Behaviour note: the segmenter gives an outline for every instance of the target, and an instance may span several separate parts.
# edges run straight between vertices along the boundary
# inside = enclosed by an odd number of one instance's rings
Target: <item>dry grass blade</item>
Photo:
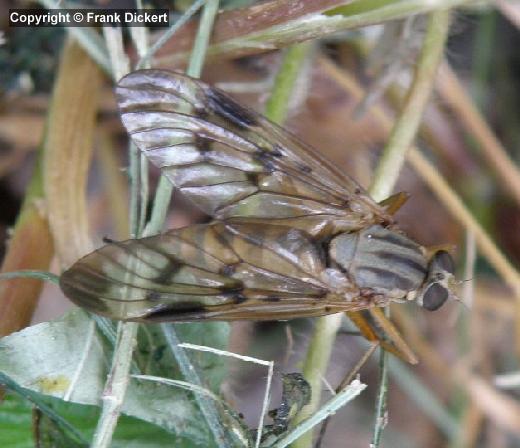
[[[413,78],[395,122],[391,127],[390,135],[376,169],[369,191],[373,198],[380,201],[389,196],[395,187],[399,173],[404,165],[406,156],[410,153],[432,91],[437,70],[445,45],[448,33],[450,20],[450,10],[440,9],[433,12],[428,18],[428,23],[421,50],[414,72]],[[379,447],[382,439],[382,433],[387,423],[388,417],[387,405],[388,393],[388,354],[383,351],[380,357],[380,377],[376,402],[376,417],[374,426],[371,446],[375,448]],[[384,313],[386,317],[390,316],[390,307],[386,307]],[[399,341],[398,332],[393,335],[394,340]],[[371,315],[377,319],[377,313]]]
[[[481,377],[472,373],[465,366],[450,366],[434,351],[424,337],[417,329],[411,319],[399,310],[395,308],[394,316],[404,330],[405,335],[412,346],[416,350],[427,367],[439,381],[443,382],[445,388],[449,390],[456,386],[466,391],[475,407],[498,426],[517,435],[520,435],[520,406],[515,400],[501,392],[497,391],[492,385]],[[478,418],[475,414],[472,418]]]
[[[520,171],[478,110],[475,104],[465,92],[459,80],[446,61],[440,68],[437,86],[437,90],[443,99],[456,114],[458,118],[470,136],[476,140],[488,164],[497,173],[496,180],[509,191],[520,205]]]
[[[500,428],[512,433],[518,438],[520,435],[520,406],[517,401],[501,392],[498,391],[481,377],[471,373],[463,368],[461,369],[455,369],[458,384],[463,387],[471,398],[476,407],[480,409],[486,416]]]
[[[43,188],[41,174],[41,162],[36,167],[10,241],[8,251],[3,261],[0,272],[11,272],[21,270],[47,270],[53,255],[53,246],[43,200]],[[42,282],[38,280],[20,279],[0,281],[0,337],[21,329],[29,324],[42,288]]]
[[[434,349],[430,343],[426,340],[421,332],[417,327],[416,322],[398,306],[392,306],[392,314],[393,318],[399,325],[406,339],[410,345],[418,355],[421,360],[421,364],[437,378],[442,382],[444,387],[450,389],[454,384],[450,369],[440,355]]]
[[[88,216],[86,200],[87,177],[92,153],[94,128],[102,75],[98,65],[70,38],[64,49],[54,91],[44,147],[44,184],[51,229],[59,258],[62,265],[70,264],[89,251],[90,247],[88,232]]]
[[[417,151],[413,150],[408,153],[408,161],[425,181],[453,216],[465,227],[475,234],[477,245],[479,249],[498,273],[514,291],[516,295],[520,297],[520,276],[517,271],[505,257],[483,228],[475,219],[460,199],[438,172],[438,170]],[[360,100],[363,96],[363,88],[347,73],[342,71],[331,62],[322,57],[321,62],[328,75],[333,79],[351,95]],[[375,120],[385,131],[389,131],[391,124],[391,117],[381,107],[373,107],[370,112]]]
[[[499,393],[478,376],[459,375],[455,379],[451,370],[439,356],[416,330],[414,325],[403,325],[402,316],[396,313],[397,319],[405,330],[404,333],[408,340],[428,367],[437,373],[436,377],[445,382],[447,387],[456,384],[465,389],[482,412],[500,427],[517,434],[520,415],[517,403],[503,394]],[[461,224],[475,234],[477,244],[480,251],[489,261],[500,275],[519,297],[520,291],[520,278],[517,272],[500,251],[495,244],[438,172],[417,150],[409,152],[408,160],[433,191],[439,197],[441,202]],[[332,77],[352,95],[361,99],[363,90],[353,79],[326,60],[322,60],[325,69]],[[381,108],[373,107],[370,112],[385,130],[390,129],[391,120]],[[485,397],[486,404],[483,404],[481,397]]]
[[[415,150],[410,152],[408,160],[421,175],[423,179],[430,187],[454,217],[464,226],[470,231],[474,233],[477,245],[481,252],[513,291],[516,299],[516,307],[517,323],[515,328],[516,332],[516,349],[518,354],[520,351],[520,275],[507,259],[490,237],[465,206],[461,200],[453,191],[447,182],[439,174],[437,170],[417,151]]]

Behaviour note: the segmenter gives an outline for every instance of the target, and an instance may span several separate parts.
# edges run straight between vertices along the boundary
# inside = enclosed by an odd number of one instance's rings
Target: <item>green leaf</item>
[[[33,420],[32,415],[33,407],[28,401],[19,396],[8,393],[0,409],[0,447],[5,448],[33,448],[35,444],[33,437]],[[120,420],[111,445],[112,448],[158,448],[175,446],[181,448],[193,448],[201,446],[160,429],[156,426],[131,417],[123,416]],[[65,417],[84,436],[86,440],[90,440],[95,429],[99,413],[98,407],[66,403],[57,399],[41,396],[42,400],[56,412]],[[40,438],[41,447],[46,448],[69,448],[80,446],[64,435],[62,429],[46,420],[42,429],[46,432],[44,441]]]
[[[174,357],[166,342],[163,332],[159,325],[142,325],[138,337],[138,346],[135,354],[143,374],[175,379],[184,379],[178,367]],[[219,322],[180,324],[175,325],[175,330],[180,340],[194,344],[207,346],[223,350],[227,348],[229,333],[229,325]],[[190,351],[189,356],[200,375],[206,382],[206,386],[214,391],[218,391],[220,385],[227,373],[227,366],[226,359],[207,352]]]
[[[32,427],[31,407],[24,401],[17,397],[7,394],[0,408],[0,446],[7,448],[32,448],[34,445],[32,435]]]
[[[0,371],[22,387],[43,394],[63,399],[75,377],[77,377],[69,401],[80,404],[99,405],[108,369],[108,361],[105,355],[103,339],[98,335],[92,322],[83,311],[75,310],[54,321],[33,326],[3,338],[0,342]],[[153,423],[203,446],[208,446],[211,440],[206,424],[192,398],[192,393],[169,386],[133,379],[130,384],[122,409],[123,413]],[[210,333],[212,345],[222,347],[227,342],[227,329],[219,333],[210,332],[201,327],[186,326],[181,331],[181,337],[194,343],[208,343]],[[196,359],[207,373],[213,387],[219,383],[225,371],[221,361],[210,355],[195,354]],[[167,364],[163,363],[162,369],[167,369]]]
[[[203,323],[194,323],[187,325],[176,325],[176,329],[178,336],[181,341],[215,348],[223,350],[227,349],[230,330],[230,326],[226,323],[220,322],[207,322]],[[206,352],[194,351],[189,351],[189,356],[192,361],[198,368],[202,378],[206,380],[207,384],[212,390],[217,391],[221,383],[228,373],[227,367],[230,359]]]

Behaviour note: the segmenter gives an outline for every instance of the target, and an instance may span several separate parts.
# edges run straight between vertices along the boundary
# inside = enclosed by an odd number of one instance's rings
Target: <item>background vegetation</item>
[[[282,372],[303,372],[312,387],[313,399],[289,424],[288,431],[263,441],[263,446],[286,446],[297,430],[307,431],[293,446],[311,447],[319,431],[313,420],[339,408],[321,442],[323,447],[440,447],[512,447],[520,445],[519,363],[520,347],[520,279],[516,267],[520,259],[520,216],[518,52],[520,9],[515,2],[379,0],[203,1],[157,2],[147,6],[172,9],[170,30],[61,28],[8,28],[8,7],[58,7],[52,0],[42,0],[40,4],[5,2],[0,17],[4,31],[0,51],[0,247],[3,273],[24,270],[58,272],[101,243],[104,236],[122,239],[207,220],[177,194],[169,208],[171,189],[128,143],[117,113],[113,92],[114,81],[138,65],[184,70],[220,87],[293,131],[351,174],[379,200],[398,190],[412,195],[397,217],[404,230],[425,245],[453,244],[461,284],[458,292],[465,305],[454,302],[431,314],[411,304],[392,307],[392,319],[420,362],[412,366],[393,356],[372,356],[359,371],[355,367],[372,344],[352,334],[353,326],[340,316],[286,322],[152,326],[120,325],[73,310],[54,283],[56,276],[2,280],[0,286],[0,383],[4,386],[0,411],[0,447],[139,446],[254,446],[263,406],[267,371],[274,370],[270,409],[280,407]],[[178,346],[181,341],[267,360],[259,364]],[[334,398],[330,392],[352,370],[361,378]]]

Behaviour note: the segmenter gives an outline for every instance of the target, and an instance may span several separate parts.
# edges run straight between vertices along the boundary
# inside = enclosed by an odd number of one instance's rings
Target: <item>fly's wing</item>
[[[319,156],[317,152],[300,142],[292,135],[255,112],[237,103],[226,94],[197,80],[177,73],[161,70],[139,70],[121,79],[116,89],[122,120],[132,139],[154,165],[160,168],[165,176],[203,211],[219,220],[271,222],[303,229],[313,235],[322,235],[357,229],[373,223],[389,223],[391,219],[383,207],[374,202],[358,184]]]
[[[331,294],[328,286],[320,281],[320,275],[325,268],[323,254],[306,233],[300,230],[270,225],[213,223],[187,227],[151,237],[111,243],[79,260],[61,276],[60,285],[64,293],[78,305],[92,312],[116,319],[150,322],[163,321],[226,320],[270,320],[319,315],[352,309],[367,308],[361,303],[343,301]]]

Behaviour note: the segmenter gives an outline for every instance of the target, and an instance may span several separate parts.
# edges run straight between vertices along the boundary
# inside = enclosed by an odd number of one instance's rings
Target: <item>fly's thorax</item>
[[[331,241],[329,248],[330,259],[337,264],[357,287],[371,289],[375,292],[393,299],[403,299],[408,298],[409,294],[420,289],[424,282],[428,272],[428,261],[421,246],[402,234],[379,225],[374,225],[358,232],[344,233],[337,236]]]

